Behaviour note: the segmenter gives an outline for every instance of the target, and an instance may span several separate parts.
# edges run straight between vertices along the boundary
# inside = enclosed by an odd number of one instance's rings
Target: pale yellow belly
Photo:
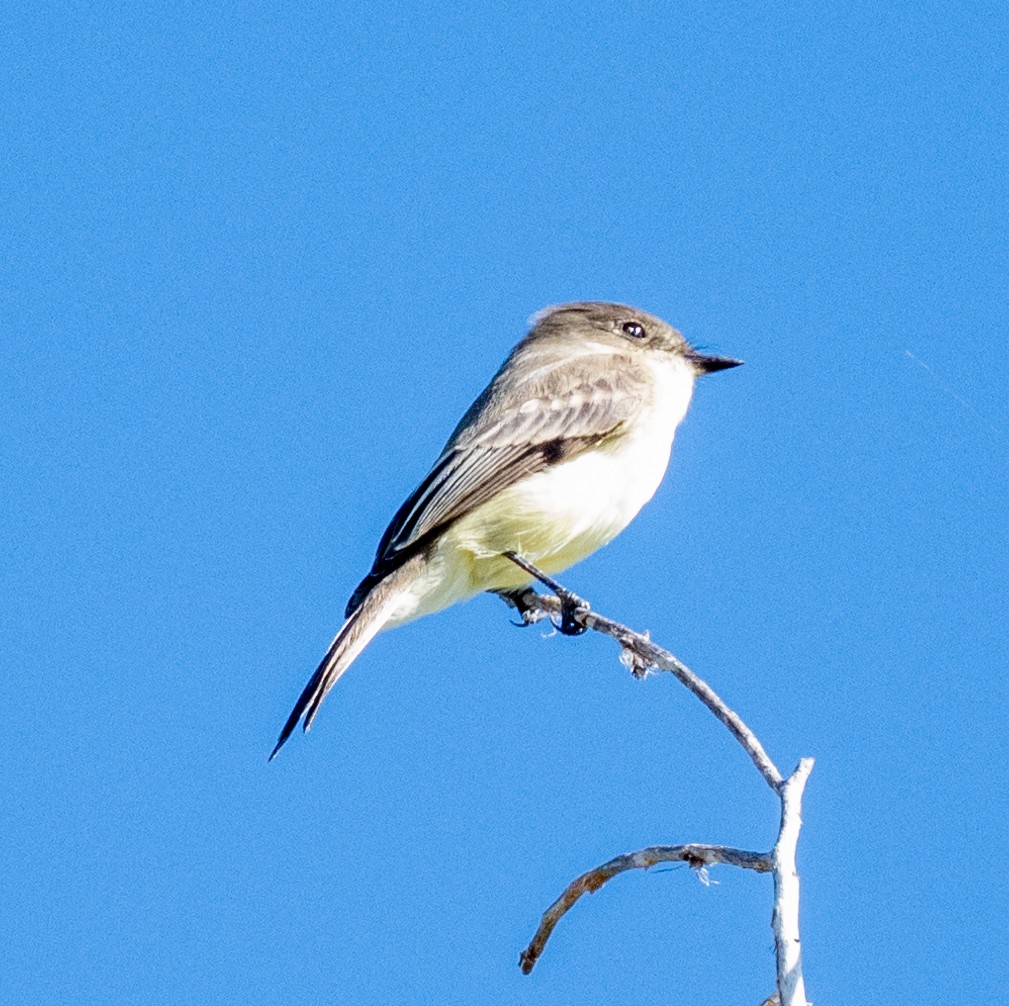
[[[591,554],[621,532],[656,491],[667,465],[672,441],[671,435],[661,438],[637,437],[607,450],[599,448],[528,478],[502,492],[448,529],[432,553],[425,585],[417,584],[416,606],[396,622],[430,613],[480,591],[527,586],[533,578],[501,554],[514,550],[547,573],[557,573]]]

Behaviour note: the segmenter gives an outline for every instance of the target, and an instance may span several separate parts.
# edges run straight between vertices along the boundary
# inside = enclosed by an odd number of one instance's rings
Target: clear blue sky
[[[757,1003],[773,986],[769,879],[720,868],[706,888],[686,869],[625,876],[575,908],[530,978],[516,964],[541,912],[575,874],[618,853],[658,842],[709,841],[766,849],[774,836],[777,804],[725,730],[670,678],[631,681],[608,641],[513,629],[500,602],[485,597],[379,638],[330,696],[314,729],[266,764],[280,725],[333,633],[386,523],[537,308],[569,299],[622,299],[664,316],[704,348],[745,358],[746,366],[702,382],[658,496],[621,538],[564,577],[602,611],[650,632],[714,685],[752,724],[783,771],[814,755],[800,848],[807,983],[815,1003],[997,1002],[1009,995],[1009,769],[1006,749],[1009,571],[1009,109],[1007,23],[1003,4],[663,5],[621,4],[172,6],[127,4],[9,12],[4,35],[0,447],[2,453],[3,813],[0,817],[0,999],[12,1003],[470,1004]]]

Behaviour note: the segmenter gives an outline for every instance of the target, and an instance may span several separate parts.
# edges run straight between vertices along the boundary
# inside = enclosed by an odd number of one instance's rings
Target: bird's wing
[[[374,586],[447,527],[516,482],[561,461],[566,460],[609,437],[634,418],[646,404],[650,391],[649,373],[640,364],[622,357],[598,368],[598,375],[571,374],[571,368],[558,367],[539,377],[524,400],[516,403],[513,389],[504,396],[492,384],[470,409],[430,472],[394,516],[379,545],[373,568],[351,597],[347,614],[356,609]]]

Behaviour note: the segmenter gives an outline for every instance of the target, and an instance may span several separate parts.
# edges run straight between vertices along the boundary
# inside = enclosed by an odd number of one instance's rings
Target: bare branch
[[[774,874],[775,897],[772,918],[777,964],[777,993],[762,1004],[778,1003],[782,1006],[807,1006],[802,972],[799,930],[799,883],[796,865],[796,849],[801,823],[801,799],[814,759],[804,758],[786,782],[750,728],[707,684],[669,652],[655,645],[647,636],[592,611],[587,603],[514,552],[505,555],[552,590],[555,596],[541,595],[530,589],[502,593],[503,599],[520,611],[524,625],[559,615],[561,621],[552,623],[564,634],[575,635],[589,628],[614,638],[621,647],[621,660],[636,677],[644,677],[652,670],[667,670],[704,703],[742,745],[764,779],[781,800],[781,815],[778,837],[771,853],[751,853],[720,846],[685,845],[652,847],[620,856],[576,878],[544,914],[535,936],[520,958],[521,969],[530,973],[558,922],[583,894],[593,892],[618,873],[637,868],[647,869],[661,861],[685,861],[697,871],[712,863],[723,863]]]
[[[752,731],[734,711],[701,679],[671,653],[653,643],[646,634],[639,634],[628,627],[593,611],[585,603],[569,611],[570,617],[580,625],[615,639],[622,648],[621,659],[631,670],[635,677],[643,677],[652,669],[670,672],[701,701],[724,724],[743,747],[768,785],[777,792],[783,781],[781,774]],[[529,591],[523,598],[523,612],[526,622],[533,622],[545,617],[562,614],[563,604],[556,596],[539,594]],[[536,576],[535,567],[520,563]],[[539,612],[538,616],[530,616],[530,612]]]
[[[778,989],[782,1006],[807,1006],[801,964],[801,949],[799,925],[799,881],[796,864],[796,850],[801,824],[801,804],[803,792],[814,763],[813,758],[803,758],[792,775],[781,787],[781,821],[778,837],[772,853],[775,895],[772,923],[776,948]]]
[[[770,872],[773,868],[772,854],[751,852],[728,847],[697,844],[655,846],[619,856],[583,874],[570,883],[558,899],[547,909],[531,942],[520,956],[520,967],[525,975],[531,972],[558,922],[585,893],[593,893],[618,874],[633,869],[648,869],[662,862],[683,861],[695,870],[701,870],[709,865],[726,864],[761,872]]]

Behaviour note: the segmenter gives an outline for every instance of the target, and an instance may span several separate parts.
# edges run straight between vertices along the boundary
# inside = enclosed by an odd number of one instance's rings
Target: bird
[[[685,416],[697,377],[738,366],[743,361],[701,353],[661,318],[627,305],[598,300],[555,305],[533,315],[530,328],[459,422],[428,473],[395,514],[380,541],[372,567],[351,595],[342,625],[296,703],[271,754],[271,762],[302,719],[307,733],[330,689],[378,633],[435,612],[483,591],[493,591],[523,611],[522,596],[539,575],[556,574],[591,554],[621,532],[653,496],[666,471],[676,429]],[[574,634],[581,628],[567,616],[559,627]]]

